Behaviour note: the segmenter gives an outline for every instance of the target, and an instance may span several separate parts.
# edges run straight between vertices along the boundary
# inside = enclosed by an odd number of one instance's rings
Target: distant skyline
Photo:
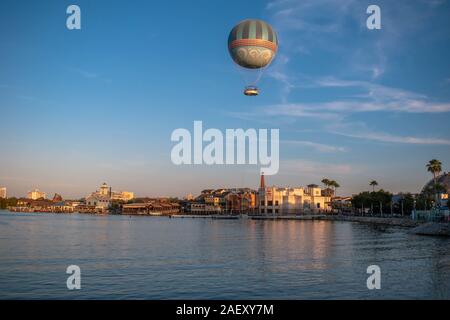
[[[194,120],[202,120],[205,128],[280,128],[280,169],[278,175],[265,177],[268,185],[305,186],[311,183],[319,184],[324,177],[339,181],[338,195],[348,195],[370,189],[369,180],[377,180],[380,188],[394,192],[418,192],[431,178],[424,165],[434,157],[442,162],[444,171],[450,171],[450,0],[377,1],[382,13],[382,30],[366,29],[366,9],[372,1],[284,0],[247,2],[219,1],[97,1],[22,1],[5,0],[0,2],[0,185],[8,188],[8,196],[22,196],[36,187],[51,197],[56,192],[67,198],[84,197],[106,182],[116,190],[134,191],[137,196],[181,196],[208,188],[231,187],[257,188],[259,181],[259,166],[176,166],[170,161],[171,133],[178,128],[192,129]],[[272,66],[268,68],[260,85],[261,93],[259,97],[245,97],[242,93],[243,83],[230,58],[226,47],[228,34],[235,24],[246,18],[257,18],[269,22],[279,35],[279,53]],[[66,30],[66,8],[71,4],[79,4],[82,14],[82,30]]]

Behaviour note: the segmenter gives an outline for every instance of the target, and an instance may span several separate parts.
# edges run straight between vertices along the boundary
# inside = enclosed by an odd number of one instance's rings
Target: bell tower
[[[264,172],[262,172],[260,178],[260,189],[265,189],[265,183]]]

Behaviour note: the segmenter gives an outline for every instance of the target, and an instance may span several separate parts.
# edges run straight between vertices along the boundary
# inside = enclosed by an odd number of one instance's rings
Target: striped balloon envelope
[[[276,54],[278,47],[278,41],[276,33],[270,25],[262,20],[249,19],[241,22],[234,27],[229,34],[228,43],[229,52],[235,63],[242,67],[250,69],[257,69],[266,67],[272,61]]]

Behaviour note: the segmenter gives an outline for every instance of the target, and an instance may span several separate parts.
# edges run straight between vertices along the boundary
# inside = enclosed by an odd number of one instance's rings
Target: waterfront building
[[[112,191],[112,188],[105,183],[103,183],[100,188],[86,197],[84,206],[79,206],[80,212],[91,213],[99,212],[103,213],[109,210],[113,201],[120,201],[127,202],[134,199],[134,193],[127,191]]]
[[[136,203],[124,204],[122,207],[122,214],[126,214],[159,215],[166,215],[175,214],[180,212],[180,205],[175,202],[169,202],[166,200],[158,199],[154,199],[156,200],[151,200],[147,202]]]
[[[189,212],[192,214],[205,214],[206,212],[206,207],[205,203],[200,203],[194,202],[190,204],[190,207]]]
[[[122,207],[122,214],[137,214],[137,215],[141,214],[143,215],[148,214],[149,210],[149,204],[145,203],[133,203],[129,204],[124,204]]]
[[[217,214],[222,213],[226,214],[255,213],[257,206],[257,192],[249,188],[221,188],[219,189],[209,189],[203,190],[199,196],[192,201],[191,200],[190,212],[197,214]]]
[[[264,175],[261,175],[260,187],[258,193],[259,214],[290,215],[308,213],[312,213],[327,212],[331,210],[331,197],[327,195],[323,195],[320,187],[312,184],[305,188],[303,187],[274,187],[276,186],[266,187],[265,184]]]
[[[91,194],[90,196],[86,197],[86,205],[92,207],[101,211],[106,211],[111,205],[111,199],[108,195],[98,194]]]
[[[0,187],[0,198],[6,199],[7,197],[7,188],[5,187]]]
[[[64,202],[66,201],[61,201],[59,202],[55,202],[49,205],[50,212],[57,213],[73,213],[74,211],[74,207],[69,203]]]
[[[98,194],[103,196],[107,196],[111,194],[111,188],[105,183],[103,183],[100,187],[100,188],[97,192]]]
[[[41,198],[33,200],[34,199],[28,198],[27,199],[21,198],[23,199],[18,199],[17,204],[15,207],[11,207],[10,209],[11,211],[26,212],[51,212],[50,206],[54,203],[50,200]]]
[[[84,204],[80,201],[74,201],[69,200],[64,202],[66,203],[66,204],[71,206],[74,210],[75,212],[77,208],[77,207],[81,205],[82,205]]]
[[[249,189],[235,189],[237,190],[232,190],[225,196],[226,204],[225,208],[227,212],[232,213],[255,213],[257,205],[257,192]]]
[[[28,192],[27,194],[27,198],[30,199],[35,200],[42,199],[46,199],[46,193],[41,191],[37,189],[35,189],[33,190]]]
[[[114,200],[120,201],[124,201],[126,202],[131,200],[134,199],[134,194],[133,192],[125,191],[118,191],[120,192],[113,191],[111,194],[111,199]]]
[[[331,197],[331,205],[332,209],[338,210],[340,213],[345,212],[349,213],[352,212],[352,199],[354,199],[350,196],[346,196],[340,197],[342,196]]]
[[[13,212],[40,212],[63,213],[71,213],[75,212],[76,206],[73,205],[73,202],[69,201],[57,201],[46,199],[39,198],[38,200],[34,200],[25,198],[20,198],[22,199],[18,199],[16,206],[10,207],[9,206],[9,210]]]
[[[228,214],[251,213],[255,212],[257,205],[257,191],[247,188],[221,188],[219,189],[204,189],[199,196],[189,201],[187,200],[183,201],[183,207],[187,213],[198,214]]]
[[[219,214],[223,212],[222,208],[218,205],[210,204],[203,203],[193,202],[190,204],[190,208],[189,212],[192,214],[199,215],[216,214]]]
[[[335,193],[334,189],[330,188],[326,188],[321,191],[323,196],[330,197],[335,197]]]
[[[112,191],[112,188],[105,183],[103,183],[97,191],[93,192],[90,196],[95,196],[106,197],[112,200],[118,201],[122,201],[126,202],[131,200],[134,199],[134,194],[133,192],[125,191]]]
[[[194,200],[194,196],[190,193],[184,197],[184,200],[190,201]]]

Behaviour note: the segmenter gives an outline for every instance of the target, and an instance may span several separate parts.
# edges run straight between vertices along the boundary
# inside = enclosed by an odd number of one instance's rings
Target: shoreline
[[[305,221],[323,221],[360,223],[373,225],[398,227],[408,229],[408,233],[417,235],[450,237],[450,223],[442,222],[435,222],[417,221],[407,217],[384,217],[362,216],[328,215],[323,214],[307,215],[264,216],[258,215],[201,215],[179,214],[155,215],[133,214],[109,214],[73,212],[69,213],[41,212],[17,212],[5,210],[5,212],[16,213],[33,213],[37,214],[41,213],[58,214],[72,214],[105,216],[109,215],[116,216],[165,217],[171,219],[200,219],[223,220],[243,220],[276,221],[290,220]]]
[[[337,215],[297,215],[275,216],[257,216],[259,215],[251,216],[252,215],[244,217],[247,219],[254,220],[289,220],[312,221],[334,221],[355,222],[382,225],[399,226],[397,227],[413,228],[423,224],[423,222],[415,221],[408,218],[399,218],[391,217],[387,218],[383,217],[349,216]],[[199,215],[172,215],[171,218],[185,218],[224,219],[245,219],[238,215],[236,216],[229,216]]]
[[[333,215],[321,214],[286,215],[257,215],[237,214],[233,215],[227,214],[210,214],[206,215],[186,214],[171,214],[161,215],[118,213],[98,213],[76,212],[55,212],[33,211],[11,211],[6,209],[5,211],[13,214],[16,213],[43,214],[57,214],[78,215],[105,216],[109,215],[114,216],[125,216],[156,217],[163,217],[181,219],[208,219],[231,220],[247,219],[252,220],[289,220],[312,221],[339,221],[365,223],[382,225],[386,225],[412,228],[424,224],[424,222],[416,221],[412,220],[408,217],[401,218],[395,217],[384,217],[362,216]]]

